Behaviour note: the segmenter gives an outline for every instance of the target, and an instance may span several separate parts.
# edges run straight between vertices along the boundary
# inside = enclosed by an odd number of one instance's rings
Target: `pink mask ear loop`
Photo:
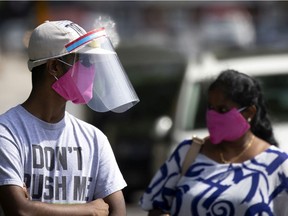
[[[238,108],[238,112],[241,112],[248,108],[246,105],[245,107],[243,107],[239,109]]]
[[[60,59],[56,59],[59,61],[62,63],[63,63],[71,67],[73,66],[73,65],[66,62]]]
[[[53,73],[52,75],[57,81],[58,79]]]
[[[74,66],[73,65],[66,62],[60,59],[56,59],[59,61],[64,64],[69,66],[70,67]],[[72,72],[72,76],[74,73],[74,69]],[[58,80],[58,79],[57,78],[57,80]]]
[[[248,106],[244,107],[243,107],[239,109],[238,108],[238,112],[241,112],[248,108]],[[247,122],[251,123],[249,122],[251,122],[251,118],[249,117],[248,116]]]

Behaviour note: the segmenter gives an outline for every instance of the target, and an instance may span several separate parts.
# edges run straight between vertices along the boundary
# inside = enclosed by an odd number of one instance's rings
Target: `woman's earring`
[[[251,118],[249,116],[247,120],[249,123],[251,122]]]

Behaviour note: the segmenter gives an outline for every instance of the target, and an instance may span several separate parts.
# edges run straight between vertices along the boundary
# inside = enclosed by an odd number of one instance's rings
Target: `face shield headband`
[[[72,61],[73,66],[70,69],[70,74],[75,83],[75,85],[88,106],[95,111],[102,112],[112,111],[119,113],[123,112],[129,109],[139,102],[139,99],[123,68],[117,55],[109,39],[106,35],[104,27],[100,29],[91,31],[66,45],[66,48],[69,53],[75,53],[73,63]],[[83,76],[87,77],[87,79],[79,78]],[[90,92],[88,98],[86,92]],[[88,91],[84,91],[86,87]]]

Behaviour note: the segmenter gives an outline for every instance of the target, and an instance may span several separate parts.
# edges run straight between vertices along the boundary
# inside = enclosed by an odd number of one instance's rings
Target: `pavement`
[[[144,211],[136,204],[129,204],[126,206],[127,210],[127,216],[147,216],[148,214],[148,212]]]

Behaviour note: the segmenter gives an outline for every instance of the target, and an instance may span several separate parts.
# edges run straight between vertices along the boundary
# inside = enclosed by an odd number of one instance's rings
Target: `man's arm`
[[[20,216],[24,215],[35,216],[52,216],[50,215],[57,216],[82,216],[86,215],[97,216],[107,216],[109,211],[108,210],[108,205],[104,201],[100,199],[93,201],[89,203],[81,204],[50,204],[36,201],[32,201],[28,199],[24,191],[21,187],[13,185],[7,186],[0,186],[0,202],[3,210],[6,216]]]
[[[120,190],[118,191],[117,191],[104,198],[104,200],[109,206],[109,216],[126,216],[126,207],[124,198],[123,194],[121,190]]]

